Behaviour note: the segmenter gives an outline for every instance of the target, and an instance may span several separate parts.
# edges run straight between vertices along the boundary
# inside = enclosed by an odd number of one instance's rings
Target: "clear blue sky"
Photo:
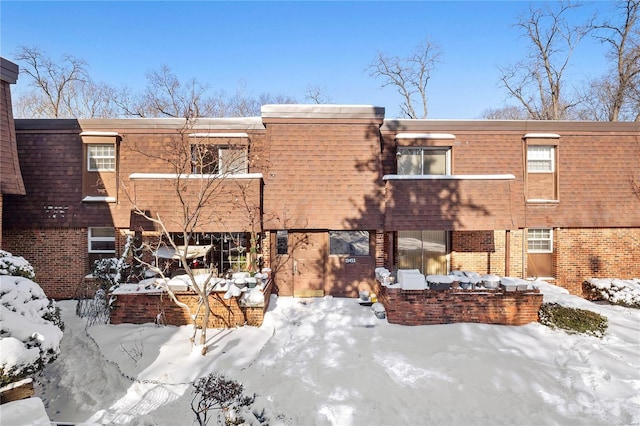
[[[311,85],[321,87],[334,104],[369,104],[386,107],[386,117],[398,117],[401,99],[393,90],[380,88],[381,81],[370,77],[366,69],[379,51],[401,56],[406,55],[427,36],[440,45],[443,55],[429,86],[430,118],[478,118],[485,109],[502,106],[506,93],[498,86],[499,72],[497,67],[514,63],[526,54],[525,41],[514,26],[518,16],[528,10],[529,1],[485,1],[341,2],[265,1],[259,2],[179,1],[43,2],[2,0],[0,4],[1,24],[0,55],[12,61],[18,46],[39,47],[55,60],[67,53],[87,61],[92,78],[119,87],[125,84],[135,89],[144,88],[146,73],[167,64],[181,79],[195,78],[217,91],[233,94],[243,81],[248,95],[265,93],[289,95],[303,102],[306,88]],[[575,83],[602,74],[606,68],[603,47],[589,39],[576,53],[570,76]],[[612,2],[588,2],[578,19],[597,11],[611,15]],[[14,94],[26,89],[27,78],[23,77],[13,89]]]

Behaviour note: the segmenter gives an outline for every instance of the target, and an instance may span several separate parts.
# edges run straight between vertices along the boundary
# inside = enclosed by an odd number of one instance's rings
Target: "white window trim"
[[[217,154],[218,170],[222,170],[224,165],[223,152],[227,150],[231,150],[235,149],[242,150],[244,154],[244,170],[240,172],[236,173],[232,173],[228,172],[218,173],[218,175],[224,176],[228,176],[243,175],[248,174],[248,150],[246,146],[239,145],[221,144],[212,143],[210,144],[191,144],[192,156],[193,160],[193,147],[198,145],[215,147],[217,150]],[[197,173],[195,164],[192,169],[193,174],[204,175],[211,175],[204,173]]]
[[[448,146],[428,146],[430,147],[418,146],[414,147],[410,146],[402,147],[398,147],[396,152],[396,156],[401,156],[403,150],[414,150],[418,149],[421,150],[421,155],[424,156],[424,151],[445,151],[445,174],[441,175],[430,175],[422,173],[415,175],[407,175],[410,176],[451,176],[451,155],[452,147]],[[423,161],[421,161],[421,168],[423,165]],[[396,169],[397,167],[397,161],[396,163]],[[421,171],[424,172],[424,170]]]
[[[114,237],[92,237],[92,230],[95,228],[104,228],[102,227],[88,227],[88,253],[111,253],[115,254],[115,228],[114,231]],[[114,250],[92,250],[92,242],[103,242],[101,241],[114,242]]]
[[[527,148],[527,173],[537,174],[544,173],[548,174],[551,173],[555,173],[556,168],[555,153],[555,145],[528,145]],[[533,147],[543,147],[548,148],[551,150],[549,159],[551,163],[551,170],[529,170],[529,148]],[[543,160],[547,162],[547,159]]]
[[[527,253],[553,253],[554,246],[553,241],[553,228],[529,228],[527,231]],[[546,241],[546,238],[529,238],[528,231],[533,229],[548,230],[549,232],[549,250],[543,250],[535,249],[531,250],[528,245],[530,241],[534,240],[537,241],[542,240]]]
[[[96,143],[87,144],[87,170],[91,172],[116,172],[116,151],[115,144],[111,143],[106,143],[102,144]],[[114,168],[93,168],[91,165],[91,146],[112,146],[114,154],[113,156],[106,156],[92,157],[95,158],[113,158],[114,162]]]

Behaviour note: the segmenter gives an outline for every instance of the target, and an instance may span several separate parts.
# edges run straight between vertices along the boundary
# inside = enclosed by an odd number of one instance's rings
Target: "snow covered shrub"
[[[640,308],[640,279],[625,280],[615,279],[599,279],[593,278],[583,283],[583,290],[585,291],[587,298],[594,300],[605,300],[613,304],[635,308]]]
[[[0,275],[0,387],[22,379],[39,371],[47,364],[55,360],[60,351],[60,343],[64,332],[59,310],[52,301],[48,300],[40,286],[29,279],[21,276]]]
[[[35,279],[35,274],[32,265],[22,257],[18,256],[14,256],[10,253],[2,250],[0,250],[0,275],[20,276],[31,279]]]
[[[544,303],[539,310],[539,320],[541,324],[554,328],[560,328],[572,334],[575,333],[585,334],[601,338],[603,337],[608,327],[608,322],[607,318],[594,312],[582,309],[562,306],[556,303]]]
[[[239,411],[251,405],[255,400],[256,394],[250,397],[243,394],[243,385],[236,381],[229,379],[222,375],[217,373],[212,373],[207,376],[198,379],[193,385],[195,389],[191,405],[192,409],[196,416],[199,425],[207,425],[209,420],[208,416],[210,410],[218,410],[218,423],[227,425],[232,424],[244,424],[244,419],[239,415]],[[220,410],[224,414],[224,418],[220,418]]]

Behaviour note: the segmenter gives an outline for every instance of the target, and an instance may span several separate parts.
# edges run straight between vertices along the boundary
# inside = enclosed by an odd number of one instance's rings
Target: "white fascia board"
[[[248,138],[248,134],[241,132],[235,132],[231,133],[192,133],[187,136],[197,138]]]
[[[133,180],[138,179],[179,179],[262,179],[263,177],[262,173],[229,174],[228,175],[220,174],[181,174],[181,175],[173,173],[132,173],[128,177]]]
[[[546,139],[559,139],[561,136],[559,134],[549,133],[529,133],[524,135],[525,139],[529,138]]]
[[[382,180],[514,180],[515,176],[512,174],[489,174],[487,175],[387,175],[383,176]]]
[[[396,141],[398,139],[444,139],[448,140],[455,139],[455,135],[447,133],[398,133],[395,137]]]
[[[80,136],[89,136],[108,137],[115,137],[119,136],[119,132],[98,131],[85,131],[80,133]]]
[[[101,196],[85,196],[82,200],[82,202],[101,202],[114,203],[117,201],[115,197]]]

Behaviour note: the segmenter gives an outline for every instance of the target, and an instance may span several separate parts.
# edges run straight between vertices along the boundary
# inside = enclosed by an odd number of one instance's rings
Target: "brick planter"
[[[116,294],[116,299],[112,306],[110,317],[111,324],[129,323],[134,324],[155,323],[159,322],[178,326],[192,324],[188,311],[175,304],[169,297],[167,292],[153,292]],[[260,306],[241,306],[237,298],[233,297],[227,300],[223,298],[224,292],[212,292],[209,297],[211,311],[207,328],[232,328],[246,325],[258,327],[262,325],[264,313],[268,307],[270,286],[265,291],[264,305]],[[191,308],[191,312],[195,314],[199,298],[194,291],[180,291],[175,293],[177,299]],[[198,326],[202,326],[202,312],[197,316]]]
[[[538,290],[514,291],[506,291],[502,289],[464,290],[405,290],[383,286],[377,281],[376,288],[378,299],[385,307],[389,323],[405,325],[425,325],[458,323],[462,322],[513,325],[521,325],[538,321],[538,312],[542,304],[543,296]]]

